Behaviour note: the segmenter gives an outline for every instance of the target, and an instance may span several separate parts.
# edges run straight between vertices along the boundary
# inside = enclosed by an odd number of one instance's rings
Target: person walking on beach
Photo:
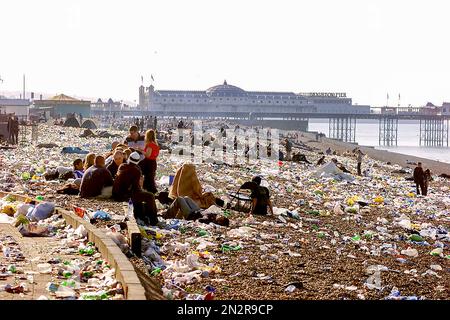
[[[416,185],[416,189],[417,195],[423,194],[421,195],[426,195],[425,187],[425,183],[424,178],[425,178],[425,174],[422,167],[422,163],[418,161],[417,166],[414,170],[413,174],[413,178]],[[419,189],[420,186],[420,191]]]
[[[362,160],[364,156],[364,155],[361,150],[358,149],[357,154],[357,172],[358,176],[361,176],[361,168]]]
[[[426,169],[424,173],[424,190],[423,195],[426,196],[428,192],[429,181],[430,182],[432,180],[431,173],[430,169]]]
[[[292,144],[287,137],[285,140],[286,156],[286,160],[291,160]]]

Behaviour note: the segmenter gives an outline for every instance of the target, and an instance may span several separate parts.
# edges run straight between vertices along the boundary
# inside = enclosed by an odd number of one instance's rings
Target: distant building
[[[17,116],[21,119],[27,119],[29,115],[29,111],[31,103],[30,100],[26,99],[14,99],[0,98],[0,113],[13,114]]]
[[[34,108],[38,111],[49,111],[51,117],[65,117],[71,113],[80,114],[84,117],[90,117],[91,111],[91,101],[83,100],[76,99],[63,94],[61,94],[46,100],[34,100]]]
[[[99,98],[97,101],[92,103],[91,106],[92,108],[109,110],[110,109],[120,109],[122,105],[123,104],[119,101],[114,102],[110,97],[106,102],[104,102]]]
[[[442,114],[449,115],[450,113],[450,102],[443,102],[442,107]]]
[[[214,86],[204,91],[168,90],[155,90],[153,84],[149,87],[139,86],[139,107],[144,110],[148,110],[160,115],[187,116],[203,115],[239,117],[251,114],[268,116],[272,114],[294,116],[304,113],[345,113],[349,114],[362,113],[370,113],[370,106],[366,105],[362,106],[352,104],[352,99],[346,97],[346,93],[309,93],[275,92],[246,91],[238,87],[230,85],[225,81],[220,85]]]

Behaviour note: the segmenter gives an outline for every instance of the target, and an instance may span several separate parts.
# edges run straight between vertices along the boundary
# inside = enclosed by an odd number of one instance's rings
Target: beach
[[[417,161],[413,158],[375,150],[360,148],[369,156],[364,159],[363,168],[371,167],[371,174],[367,177],[350,176],[348,181],[339,175],[317,175],[318,168],[315,164],[327,147],[338,151],[342,155],[327,157],[327,163],[334,157],[352,172],[356,172],[356,160],[354,156],[342,156],[343,152],[353,150],[355,145],[324,139],[322,143],[317,143],[313,134],[304,133],[300,140],[307,146],[294,147],[293,151],[303,153],[311,163],[286,161],[267,162],[256,160],[239,165],[207,162],[196,164],[196,173],[204,191],[208,191],[233,206],[230,194],[255,175],[260,175],[269,189],[275,215],[263,216],[252,216],[229,207],[212,206],[204,211],[227,217],[231,224],[227,227],[195,221],[161,218],[158,226],[142,226],[142,258],[134,257],[129,259],[149,280],[158,282],[165,299],[204,299],[213,297],[218,300],[237,299],[356,299],[449,299],[448,276],[450,210],[449,181],[435,176],[427,197],[416,197],[414,184],[404,179],[412,174],[392,173],[400,168],[409,167],[405,159]],[[42,174],[58,166],[69,166],[74,159],[83,155],[61,154],[62,147],[73,146],[98,154],[106,153],[115,137],[80,137],[85,129],[40,125],[40,143],[56,143],[51,148],[39,148],[32,144],[13,149],[2,150],[2,173],[0,187],[2,191],[26,195],[32,198],[41,197],[71,212],[74,207],[83,208],[90,214],[100,209],[112,215],[110,221],[91,220],[94,226],[107,233],[125,216],[124,204],[107,199],[83,199],[78,196],[55,193],[68,182],[60,179],[46,181]],[[169,190],[168,175],[174,175],[182,164],[190,160],[171,155],[169,150],[162,150],[158,159],[157,180],[158,191]],[[433,174],[446,171],[445,163],[432,168]],[[126,131],[107,130],[112,134],[125,137]],[[165,211],[165,206],[157,202],[158,215]],[[411,240],[412,235],[420,236],[420,241]],[[425,168],[429,161],[423,160]],[[378,277],[380,282],[372,283]]]
[[[342,141],[331,139],[325,137],[321,139],[321,142],[315,142],[315,133],[301,132],[300,134],[305,136],[299,140],[306,144],[319,149],[323,152],[329,148],[342,154],[347,151],[351,152],[353,149],[358,148],[369,157],[375,160],[381,161],[385,163],[389,162],[393,164],[396,164],[404,168],[410,168],[414,169],[415,166],[406,162],[422,162],[423,168],[430,169],[433,174],[439,175],[443,173],[450,174],[450,164],[419,157],[403,154],[383,150],[379,150],[371,147],[359,146],[358,144],[348,143]]]

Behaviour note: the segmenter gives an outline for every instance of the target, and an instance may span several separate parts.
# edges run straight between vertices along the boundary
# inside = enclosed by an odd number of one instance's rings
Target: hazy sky
[[[450,100],[450,2],[445,0],[413,1],[373,1],[355,0],[323,1],[200,0],[122,1],[0,0],[0,75],[4,82],[0,84],[0,90],[21,90],[23,73],[27,74],[27,90],[31,91],[118,99],[137,100],[142,74],[145,84],[149,86],[150,74],[154,74],[156,89],[181,89],[204,90],[225,80],[246,90],[262,90],[303,92],[316,91],[346,92],[359,104],[381,105],[386,103],[386,92],[390,95],[390,104],[396,104],[400,92],[402,105],[421,105],[429,101],[437,104]]]

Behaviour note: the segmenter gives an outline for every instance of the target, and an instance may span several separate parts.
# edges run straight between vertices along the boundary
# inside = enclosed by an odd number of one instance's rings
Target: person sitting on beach
[[[317,161],[316,165],[319,166],[325,163],[325,156],[323,156]]]
[[[141,170],[138,165],[141,156],[136,152],[130,154],[127,163],[120,164],[113,186],[112,195],[114,200],[123,202],[131,199],[134,209],[134,217],[143,220],[146,224],[155,225],[158,223],[157,214],[157,209],[154,194],[142,190],[144,181]]]
[[[351,175],[351,172],[347,169],[346,168],[342,163],[338,162],[339,161],[335,158],[333,158],[332,161],[333,162],[335,163],[336,167],[345,173],[350,173]]]
[[[90,167],[94,165],[95,160],[96,156],[94,153],[90,153],[86,155],[83,166],[83,171],[86,172]]]
[[[114,141],[111,145],[111,149],[104,155],[105,161],[105,165],[107,166],[111,163],[113,159],[113,155],[116,149],[120,145],[124,146],[122,145],[124,144],[120,144],[118,141]]]
[[[134,149],[134,151],[138,151],[141,153],[145,146],[145,137],[139,133],[139,128],[135,125],[134,125],[129,128],[129,134],[126,138],[124,142],[129,148]]]
[[[310,164],[311,164],[311,162],[307,160],[305,155],[300,153],[294,153],[293,158],[292,156],[292,161],[295,162],[304,162]]]
[[[273,216],[273,209],[268,188],[261,186],[261,177],[255,176],[252,180],[257,186],[252,192],[250,197],[252,200],[252,204],[250,214],[252,215],[256,214],[257,215],[267,215],[268,213],[267,208],[269,207],[271,213]]]
[[[105,167],[105,160],[103,156],[96,156],[94,165],[89,168],[84,174],[81,182],[80,191],[80,197],[85,198],[96,197],[102,195],[107,195],[108,191],[103,189],[113,186],[113,179],[111,174]],[[109,190],[110,193],[113,190]]]
[[[83,163],[82,159],[79,159],[79,158],[73,161],[73,167],[74,179],[80,179],[82,178],[84,173],[83,168]]]
[[[124,155],[121,149],[117,148],[114,153],[113,157],[113,161],[106,167],[111,174],[114,180],[115,176],[116,178],[118,168],[124,161]]]
[[[162,217],[165,219],[171,219],[175,218],[177,219],[196,220],[203,223],[214,223],[218,225],[225,226],[229,227],[229,219],[223,216],[210,212],[208,214],[207,210],[201,209],[195,201],[188,197],[177,197],[165,212],[163,212]]]
[[[417,195],[421,195],[419,194],[426,195],[423,193],[427,193],[425,191],[424,177],[424,173],[421,162],[418,162],[417,165],[418,166],[414,169],[413,176],[414,183],[416,184],[416,191]],[[420,190],[419,192],[419,188],[420,186]]]
[[[325,151],[326,155],[331,155],[332,153],[332,151],[330,147],[327,147],[329,148]]]

